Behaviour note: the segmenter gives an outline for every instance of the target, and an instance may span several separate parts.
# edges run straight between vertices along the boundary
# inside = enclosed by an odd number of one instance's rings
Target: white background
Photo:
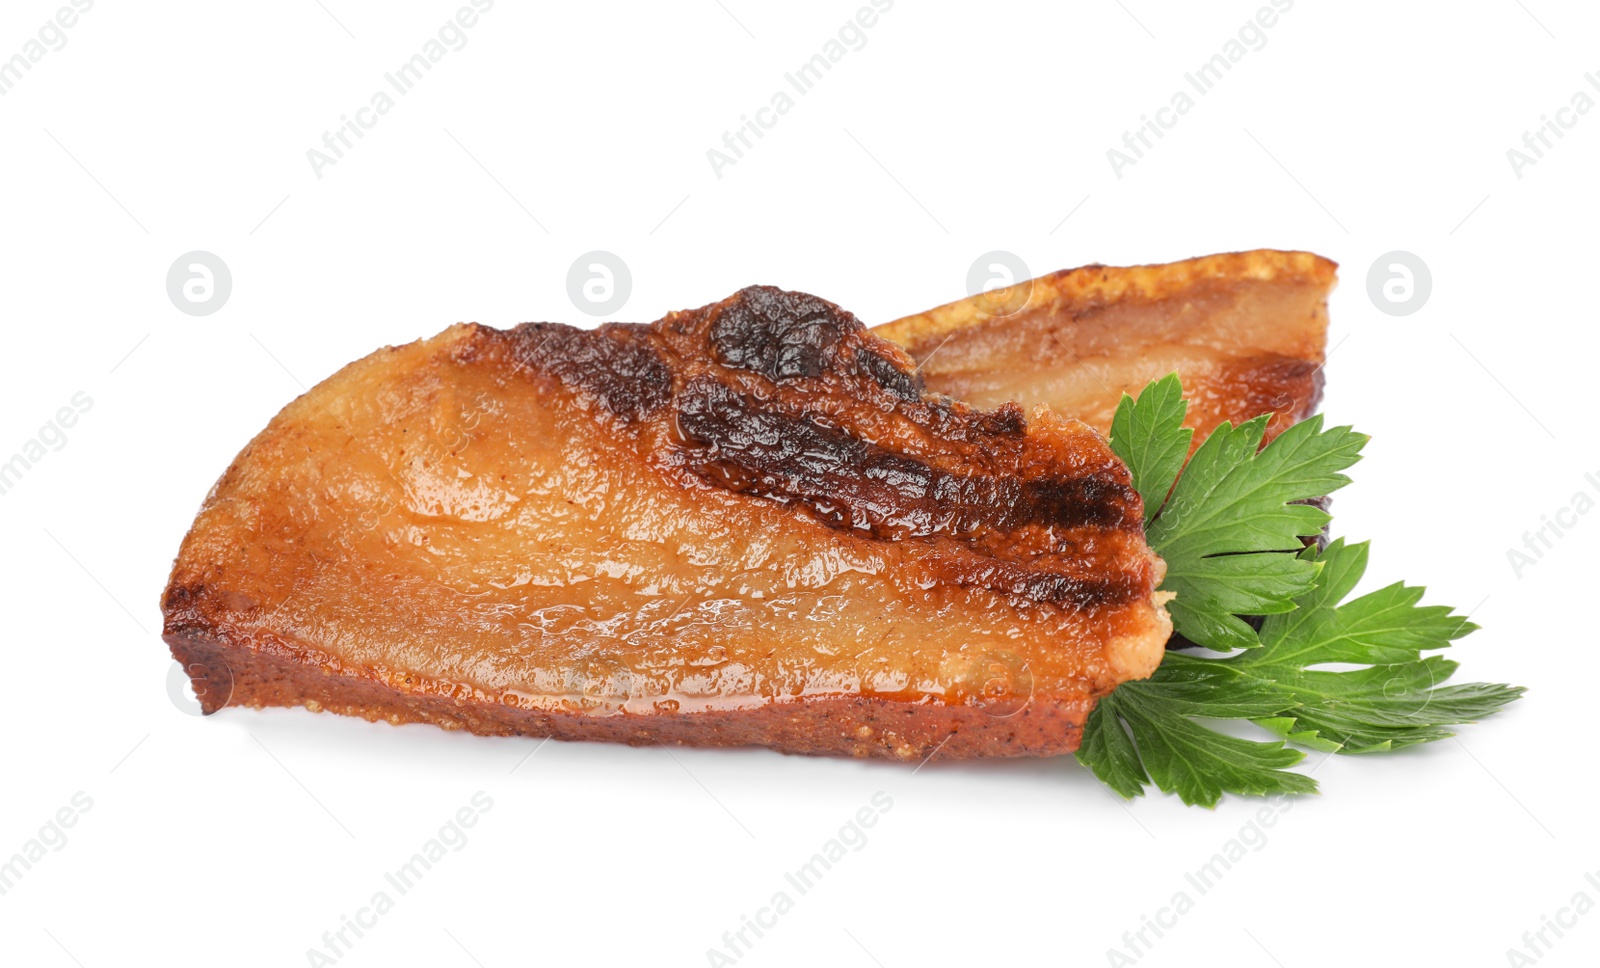
[[[1586,116],[1518,179],[1505,153],[1600,71],[1600,10],[1575,2],[1298,2],[1145,158],[1116,178],[1105,153],[1235,34],[1259,6],[1244,2],[899,3],[721,179],[705,155],[853,17],[857,2],[496,3],[453,52],[319,180],[305,156],[454,14],[454,2],[101,3],[0,100],[0,290],[4,299],[0,459],[18,451],[79,390],[94,406],[1,500],[6,700],[0,857],[17,850],[80,791],[93,800],[67,838],[0,898],[0,961],[20,965],[299,965],[477,790],[494,800],[464,848],[449,855],[339,962],[351,965],[701,964],[878,790],[894,808],[740,963],[749,965],[1100,964],[1261,806],[1232,798],[1210,813],[1158,796],[1125,807],[1070,759],[925,766],[549,742],[490,739],[285,710],[190,717],[169,699],[157,601],[173,555],[205,491],[240,447],[288,400],[350,359],[466,321],[591,320],[570,301],[564,278],[579,253],[609,249],[632,267],[633,293],[614,319],[647,320],[763,282],[816,292],[876,323],[960,297],[979,253],[1009,249],[1037,272],[1098,261],[1128,265],[1252,247],[1307,248],[1340,261],[1325,412],[1374,436],[1352,486],[1335,500],[1335,533],[1377,540],[1366,588],[1405,577],[1486,626],[1453,649],[1466,678],[1527,684],[1527,699],[1455,740],[1390,757],[1308,757],[1324,795],[1303,800],[1139,962],[1151,965],[1495,965],[1582,889],[1600,861],[1593,819],[1594,565],[1600,513],[1589,514],[1519,579],[1506,554],[1600,475],[1591,400],[1599,110]],[[163,289],[168,266],[191,249],[218,253],[234,274],[231,300],[209,317],[181,315]],[[1385,316],[1367,297],[1368,266],[1399,248],[1432,267],[1432,298],[1413,316]],[[12,0],[0,12],[0,58],[22,51],[57,4]],[[1541,964],[1592,965],[1600,948],[1600,912],[1569,928]]]

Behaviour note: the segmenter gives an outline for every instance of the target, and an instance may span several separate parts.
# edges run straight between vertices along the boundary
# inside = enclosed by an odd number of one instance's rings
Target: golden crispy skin
[[[1107,433],[1119,397],[1175,369],[1181,375],[1189,405],[1187,425],[1197,430],[1194,447],[1224,419],[1236,424],[1271,410],[1268,438],[1315,411],[1320,400],[1327,328],[1326,299],[1335,282],[1336,263],[1309,253],[1259,250],[1195,258],[1171,264],[1120,268],[1095,265],[1056,273],[875,327],[875,333],[904,347],[920,365],[928,388],[985,408],[1012,401],[1028,406],[1045,404]]]
[[[1091,428],[1041,408],[1029,416],[1013,404],[985,412],[923,393],[909,359],[833,304],[801,294],[754,287],[704,309],[671,314],[650,326],[526,324],[505,332],[471,324],[355,362],[289,405],[242,452],[208,496],[177,558],[163,601],[166,640],[193,677],[204,707],[298,705],[393,722],[426,722],[483,733],[703,745],[763,744],[783,751],[913,759],[1071,752],[1094,700],[1158,665],[1171,628],[1156,587],[1163,566],[1143,540],[1141,504],[1124,467]]]

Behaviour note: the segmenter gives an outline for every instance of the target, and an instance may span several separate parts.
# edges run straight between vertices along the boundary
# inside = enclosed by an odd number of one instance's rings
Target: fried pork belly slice
[[[1121,268],[1096,265],[1058,272],[875,327],[875,333],[904,347],[920,365],[928,388],[985,408],[1015,400],[1026,406],[1045,404],[1107,433],[1119,397],[1175,370],[1180,374],[1189,404],[1187,424],[1196,430],[1195,446],[1224,419],[1237,424],[1271,410],[1268,439],[1314,412],[1320,401],[1328,319],[1326,299],[1335,282],[1336,263],[1309,253],[1259,250],[1197,258],[1169,264]]]
[[[165,637],[210,713],[225,705],[297,705],[397,723],[424,722],[482,733],[695,745],[763,745],[787,752],[898,758],[1004,756],[1072,752],[1095,699],[1156,669],[1171,627],[1156,588],[1164,566],[1143,540],[1141,503],[1126,469],[1092,428],[1041,408],[1028,416],[1014,404],[987,411],[921,393],[910,359],[831,303],[803,294],[751,287],[720,303],[644,325],[487,327],[460,324],[429,340],[380,351],[347,367],[286,407],[238,457],[209,495],[179,553],[164,599]]]

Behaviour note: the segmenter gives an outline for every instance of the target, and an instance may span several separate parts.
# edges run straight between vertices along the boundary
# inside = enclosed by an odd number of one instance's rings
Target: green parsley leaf
[[[1144,769],[1130,735],[1123,727],[1118,712],[1113,708],[1121,692],[1120,688],[1096,704],[1087,718],[1076,758],[1112,790],[1126,800],[1143,794],[1150,780]]]
[[[1287,743],[1332,753],[1381,752],[1453,736],[1446,727],[1476,721],[1519,698],[1523,688],[1492,684],[1445,685],[1458,663],[1425,652],[1442,648],[1478,628],[1448,607],[1420,605],[1423,589],[1397,583],[1345,602],[1366,570],[1369,546],[1335,541],[1323,552],[1298,548],[1329,521],[1319,508],[1289,503],[1321,496],[1349,482],[1342,471],[1356,461],[1366,438],[1344,427],[1323,431],[1320,417],[1304,420],[1261,449],[1267,416],[1214,431],[1173,481],[1189,442],[1178,435],[1185,410],[1175,376],[1168,376],[1120,402],[1111,445],[1128,466],[1146,503],[1147,539],[1169,565],[1161,588],[1176,593],[1168,607],[1178,632],[1225,655],[1216,658],[1170,651],[1151,679],[1123,683],[1089,715],[1077,758],[1116,793],[1131,799],[1152,784],[1190,804],[1215,805],[1223,794],[1314,793],[1314,779],[1287,769],[1304,757]],[[1201,724],[1206,719],[1248,720],[1282,739],[1257,742],[1222,734]],[[1237,616],[1265,616],[1259,634]],[[1318,669],[1331,663],[1359,668]]]
[[[1236,427],[1226,422],[1213,431],[1183,468],[1193,432],[1181,426],[1187,410],[1176,372],[1147,385],[1136,399],[1124,393],[1113,420],[1110,445],[1128,467],[1144,502],[1148,541],[1168,564],[1163,589],[1177,594],[1170,609],[1177,631],[1193,642],[1222,652],[1256,646],[1255,631],[1237,616],[1274,614],[1293,609],[1293,599],[1314,587],[1317,563],[1281,553],[1300,549],[1301,538],[1317,535],[1330,519],[1319,507],[1294,503],[1324,496],[1350,482],[1342,471],[1356,462],[1367,438],[1344,426],[1323,432],[1320,415],[1292,426],[1265,448],[1260,447],[1270,416],[1266,414]]]
[[[1269,417],[1264,415],[1236,427],[1224,422],[1200,445],[1171,492],[1171,497],[1147,528],[1147,539],[1169,566],[1163,589],[1177,593],[1172,615],[1178,631],[1193,642],[1220,651],[1256,646],[1255,632],[1236,616],[1275,614],[1293,609],[1293,599],[1315,587],[1317,562],[1280,553],[1300,549],[1303,538],[1319,534],[1331,517],[1313,505],[1290,503],[1323,496],[1350,482],[1342,472],[1357,461],[1367,438],[1343,426],[1323,432],[1320,415],[1290,427],[1263,450],[1260,446]]]
[[[1147,683],[1126,683],[1100,703],[1105,709],[1100,725],[1103,730],[1120,730],[1125,723],[1132,735],[1143,770],[1159,789],[1177,794],[1185,804],[1214,806],[1224,793],[1265,795],[1275,793],[1308,793],[1317,791],[1313,778],[1285,769],[1301,761],[1305,755],[1278,742],[1259,742],[1229,736],[1204,727],[1181,711],[1181,707],[1149,694],[1146,690],[1126,688]]]
[[[1292,741],[1315,748],[1350,753],[1388,751],[1454,735],[1442,727],[1477,721],[1521,696],[1523,688],[1489,684],[1439,686],[1457,669],[1457,663],[1437,656],[1422,657],[1421,652],[1442,648],[1478,628],[1448,607],[1418,605],[1425,590],[1396,583],[1339,605],[1367,568],[1368,544],[1346,545],[1341,538],[1320,554],[1326,577],[1293,614],[1269,616],[1261,630],[1262,649],[1240,655],[1228,662],[1253,677],[1272,681],[1287,704],[1281,717],[1260,724]],[[1361,663],[1369,667],[1345,671],[1307,670],[1308,666],[1326,663]]]
[[[1146,386],[1136,401],[1124,392],[1114,416],[1110,437],[1111,447],[1131,470],[1135,486],[1143,501],[1146,523],[1155,516],[1165,502],[1189,452],[1194,431],[1183,426],[1187,408],[1178,375],[1174,372]]]

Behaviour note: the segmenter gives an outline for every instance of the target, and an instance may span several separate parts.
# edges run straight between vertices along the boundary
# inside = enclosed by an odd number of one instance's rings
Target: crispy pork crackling
[[[702,309],[672,313],[650,325],[454,327],[426,341],[384,349],[343,369],[286,407],[242,452],[212,490],[182,545],[163,599],[165,640],[190,674],[207,713],[225,706],[301,706],[396,723],[423,722],[480,733],[713,746],[758,744],[787,752],[901,758],[1038,755],[1072,752],[1095,699],[1156,669],[1172,628],[1157,588],[1164,567],[1143,539],[1141,502],[1126,469],[1092,427],[1047,408],[977,407],[925,392],[911,358],[835,305],[809,295],[756,286]]]

